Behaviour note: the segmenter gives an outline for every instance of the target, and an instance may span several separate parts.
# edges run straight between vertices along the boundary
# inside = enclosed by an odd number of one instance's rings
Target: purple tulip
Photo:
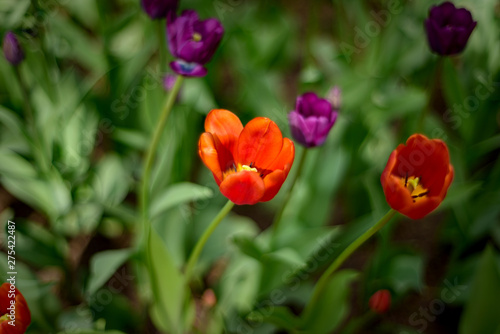
[[[21,63],[24,59],[24,53],[15,34],[10,31],[5,35],[3,42],[3,51],[6,59],[13,65],[17,65]]]
[[[224,29],[219,21],[212,18],[202,21],[200,21],[197,13],[192,10],[185,10],[181,16],[174,18],[173,16],[167,18],[167,31],[169,48],[172,54],[177,60],[170,63],[172,70],[179,74],[184,76],[199,77],[205,76],[207,71],[204,65],[210,61],[220,42],[224,33]]]
[[[438,6],[433,6],[430,10],[429,16],[425,23],[428,40],[430,47],[434,52],[440,55],[452,55],[457,54],[463,51],[472,32],[476,26],[477,22],[473,20],[471,13],[466,8],[457,8],[450,2],[445,2]]]
[[[307,92],[297,98],[296,103],[296,109],[290,112],[288,116],[290,126],[292,135],[295,140],[306,147],[314,147],[322,145],[325,141],[338,116],[338,111],[333,109],[332,104],[326,99],[319,98],[315,93]]]
[[[144,11],[153,19],[161,19],[166,18],[169,12],[175,13],[177,9],[178,4],[178,0],[141,0],[141,4]]]

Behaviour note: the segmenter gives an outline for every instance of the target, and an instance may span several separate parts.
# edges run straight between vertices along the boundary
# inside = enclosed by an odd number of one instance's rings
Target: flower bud
[[[178,4],[178,0],[141,0],[141,4],[144,11],[153,19],[161,19],[166,18],[169,12],[175,12],[177,8]]]
[[[476,26],[477,22],[473,20],[471,13],[466,8],[456,8],[452,2],[445,2],[438,6],[433,6],[430,11],[428,19],[424,22],[430,47],[434,52],[440,55],[452,55],[457,54],[463,51],[472,32]]]
[[[331,102],[326,99],[319,98],[315,93],[309,92],[298,97],[296,101],[296,108],[289,113],[288,117],[292,135],[296,141],[306,147],[314,147],[322,145],[325,141],[338,116],[338,111],[333,108]],[[340,98],[338,90],[335,94],[336,103],[339,103]]]
[[[12,65],[16,65],[20,64],[23,60],[25,56],[23,51],[16,36],[13,32],[9,31],[5,36],[3,42],[3,50],[5,57]]]
[[[369,306],[371,310],[375,312],[380,314],[384,313],[388,311],[391,305],[391,295],[389,291],[385,289],[381,290],[379,290],[373,294],[369,300]]]

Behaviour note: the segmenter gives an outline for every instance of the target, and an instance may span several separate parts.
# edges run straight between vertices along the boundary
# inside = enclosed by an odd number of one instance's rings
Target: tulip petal
[[[264,194],[265,190],[264,182],[258,173],[251,171],[239,171],[241,172],[234,173],[227,176],[220,185],[220,190],[222,194],[234,203],[238,205],[246,205],[244,204],[252,205],[259,202]]]
[[[287,138],[283,138],[283,144],[282,148],[280,152],[273,162],[268,166],[268,170],[283,170],[285,173],[285,178],[290,170],[294,160],[295,154],[295,148],[293,142]]]
[[[214,139],[211,133],[205,132],[200,137],[198,145],[199,149],[199,155],[206,167],[208,167],[213,174],[216,181],[219,186],[222,181],[223,175],[220,165],[219,158]]]
[[[424,218],[427,215],[436,209],[442,201],[442,199],[435,197],[427,197],[400,209],[398,211],[403,214],[410,218],[415,220]]]
[[[221,109],[215,109],[210,111],[206,118],[205,123],[205,131],[211,133],[217,137],[222,145],[228,149],[232,152],[234,152],[239,137],[243,129],[243,125],[237,116],[233,113],[227,110]]]
[[[274,160],[281,151],[283,144],[283,138],[281,132],[276,124],[268,118],[258,117],[250,121],[244,128],[239,137],[235,159],[236,162],[242,165],[246,165],[255,167],[260,170],[265,170]]]
[[[215,109],[210,111],[205,120],[205,130],[213,135],[215,145],[218,155],[220,168],[223,172],[233,167],[235,162],[234,155],[239,136],[243,128],[241,122],[237,116],[228,110],[220,109]]]
[[[280,170],[275,170],[263,178],[265,188],[265,192],[260,201],[264,202],[273,199],[279,191],[285,180],[287,175],[284,171]]]
[[[188,77],[202,77],[206,75],[207,73],[207,69],[200,64],[196,63],[188,63],[182,60],[176,60],[178,61],[174,61],[169,64],[171,69],[176,73],[183,76]]]
[[[0,333],[4,334],[19,334],[24,333],[31,322],[31,314],[29,308],[25,299],[16,287],[15,290],[15,305],[15,326],[9,325],[7,321],[0,322]],[[10,307],[12,299],[8,297],[12,290],[10,290],[11,286],[9,283],[3,283],[0,289],[0,315],[3,315],[9,313],[8,307]]]

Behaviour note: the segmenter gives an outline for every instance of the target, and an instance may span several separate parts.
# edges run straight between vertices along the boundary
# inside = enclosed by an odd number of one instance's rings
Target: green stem
[[[432,99],[434,91],[438,86],[439,81],[441,76],[443,61],[444,57],[439,57],[437,63],[434,67],[434,71],[435,75],[430,77],[431,82],[428,84],[429,90],[428,100],[426,105],[420,114],[420,116],[417,125],[417,133],[423,133],[424,129],[425,121],[426,118],[430,112]]]
[[[302,172],[303,168],[305,164],[307,154],[310,149],[304,148],[301,153],[301,154],[297,170],[291,183],[290,189],[288,191],[280,209],[278,213],[276,214],[272,224],[273,226],[272,239],[274,243],[275,238],[276,239],[280,222],[283,214],[290,200],[297,180]]]
[[[157,20],[158,38],[159,44],[159,48],[160,70],[163,75],[164,74],[166,73],[167,65],[167,55],[166,51],[167,49],[165,31],[165,21],[163,20]]]
[[[201,237],[196,244],[194,249],[191,254],[188,260],[185,271],[185,276],[186,282],[189,282],[195,265],[199,257],[204,246],[211,235],[225,216],[230,212],[234,205],[234,203],[229,200],[209,225]]]
[[[30,94],[26,84],[23,79],[18,67],[19,66],[14,66],[14,71],[16,76],[19,83],[23,99],[24,107],[24,116],[30,132],[31,132],[32,138],[28,138],[31,148],[34,160],[36,161],[37,165],[43,173],[47,173],[50,168],[50,163],[47,161],[46,156],[43,151],[43,139],[40,135],[35,121],[33,110],[31,106]]]
[[[183,81],[183,76],[178,76],[174,85],[167,98],[166,102],[156,126],[149,148],[146,155],[140,192],[141,215],[143,220],[144,230],[147,232],[147,225],[149,225],[148,209],[149,195],[149,187],[151,172],[157,149],[164,127],[169,116]],[[147,238],[148,233],[143,236]]]
[[[393,216],[398,212],[390,208],[387,214],[382,217],[378,222],[362,234],[343,251],[327,269],[320,278],[315,287],[311,298],[304,311],[304,316],[305,320],[309,316],[318,300],[324,291],[331,275],[332,275],[334,271],[338,269],[349,256],[371,237],[388,223]]]
[[[142,242],[138,243],[139,250],[144,251],[146,258],[146,264],[154,291],[157,291],[158,283],[155,278],[154,268],[153,268],[151,251],[150,247],[151,233],[151,223],[148,210],[149,206],[149,186],[151,173],[159,142],[165,125],[170,114],[176,98],[182,84],[183,78],[182,76],[178,76],[174,86],[168,96],[153,134],[153,136],[145,158],[143,174],[140,187],[140,206],[143,230]]]

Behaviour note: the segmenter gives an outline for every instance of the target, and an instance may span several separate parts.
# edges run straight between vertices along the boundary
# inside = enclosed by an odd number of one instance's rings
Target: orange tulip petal
[[[205,131],[213,134],[220,142],[223,146],[233,153],[239,137],[243,129],[243,126],[239,118],[233,113],[224,109],[215,109],[210,111],[205,120]]]
[[[246,165],[255,167],[260,170],[265,170],[275,159],[282,149],[283,143],[283,138],[281,132],[276,124],[268,118],[258,117],[249,122],[244,128],[240,135],[235,156],[235,161],[242,165]]]
[[[220,190],[222,194],[234,203],[238,205],[251,204],[249,205],[255,204],[260,201],[265,191],[265,187],[264,182],[258,173],[251,171],[241,171],[229,175],[224,179],[220,185]]]
[[[293,142],[287,138],[283,138],[283,145],[281,150],[279,154],[271,164],[267,168],[270,170],[283,170],[285,173],[285,178],[290,170],[294,160],[295,154],[295,150]]]
[[[279,191],[285,180],[287,175],[284,171],[280,170],[276,170],[265,176],[263,180],[265,187],[265,192],[260,201],[264,202],[273,199]]]
[[[29,308],[25,299],[16,287],[15,292],[15,312],[16,310],[15,326],[9,325],[8,323],[9,319],[0,323],[0,333],[4,334],[20,334],[24,333],[31,322],[31,316]],[[10,305],[11,298],[9,298],[10,288],[10,283],[3,283],[0,288],[0,316],[9,313],[9,310],[7,309]]]
[[[205,132],[200,137],[198,145],[199,147],[199,155],[203,162],[212,172],[218,185],[222,182],[223,176],[222,171],[220,166],[219,157],[215,142],[213,137],[211,133]]]

